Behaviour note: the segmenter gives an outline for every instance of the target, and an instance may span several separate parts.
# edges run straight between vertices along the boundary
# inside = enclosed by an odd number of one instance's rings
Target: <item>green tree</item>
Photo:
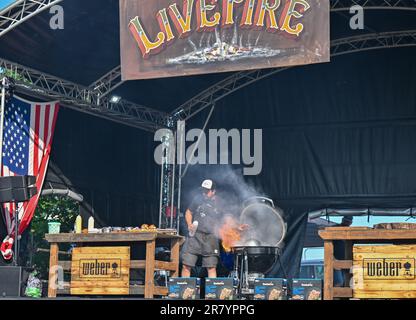
[[[47,279],[48,272],[49,256],[46,252],[38,252],[38,249],[49,249],[49,246],[47,242],[44,238],[46,233],[48,233],[48,222],[53,221],[60,222],[61,224],[60,232],[65,233],[70,232],[73,228],[76,217],[79,213],[79,204],[75,201],[66,197],[50,196],[40,198],[40,199],[31,223],[30,234],[30,239],[28,249],[29,255],[32,255],[31,263],[40,273],[43,279]],[[70,246],[60,246],[60,250],[68,250]]]

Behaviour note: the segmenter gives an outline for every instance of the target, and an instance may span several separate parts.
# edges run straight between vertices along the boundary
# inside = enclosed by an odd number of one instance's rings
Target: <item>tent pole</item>
[[[163,196],[163,189],[164,171],[164,166],[165,158],[163,154],[162,156],[161,172],[160,187],[160,199],[159,216],[159,223],[158,227],[161,228],[162,228],[162,214]]]
[[[15,204],[17,208],[16,208],[14,213],[15,219],[15,235],[14,244],[15,248],[14,257],[14,266],[18,266],[19,250],[19,228],[19,220],[18,209],[18,205],[17,203]]]
[[[177,121],[177,130],[179,145],[178,143],[177,148],[179,148],[179,156],[178,163],[179,167],[178,180],[178,189],[177,208],[177,232],[179,235],[180,223],[181,201],[182,178],[182,174],[183,154],[184,128],[185,123],[181,121]]]
[[[169,151],[173,151],[168,154],[173,155],[172,164],[172,170],[173,170],[172,174],[172,178],[171,197],[171,201],[170,220],[170,229],[173,229],[174,217],[174,210],[175,190],[175,184],[176,164],[176,148],[175,150],[176,143],[174,143],[172,149],[174,149]],[[174,137],[173,137],[175,142],[176,142],[177,132],[175,132]]]
[[[3,163],[3,141],[4,121],[5,104],[6,94],[6,86],[7,78],[3,77],[1,81],[1,101],[0,120],[0,168],[2,167]]]

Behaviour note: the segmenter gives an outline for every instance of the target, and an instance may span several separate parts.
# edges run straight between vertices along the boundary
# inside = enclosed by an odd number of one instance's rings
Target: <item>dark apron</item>
[[[184,247],[184,253],[188,253],[196,255],[207,256],[219,256],[220,253],[219,240],[214,234],[210,233],[205,233],[197,231],[193,237],[188,237],[185,242]]]

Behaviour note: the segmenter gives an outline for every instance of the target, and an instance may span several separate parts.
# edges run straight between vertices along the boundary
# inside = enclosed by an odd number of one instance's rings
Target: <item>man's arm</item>
[[[187,209],[185,213],[185,220],[187,224],[189,231],[192,227],[192,225],[193,215],[190,209]]]

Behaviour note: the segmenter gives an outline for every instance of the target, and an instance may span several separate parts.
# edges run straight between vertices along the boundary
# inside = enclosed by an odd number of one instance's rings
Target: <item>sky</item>
[[[16,0],[0,0],[0,10],[1,10],[5,8],[11,4],[12,3],[18,1]]]
[[[399,217],[392,217],[374,216],[370,216],[368,222],[368,216],[359,216],[354,218],[352,226],[363,226],[372,227],[376,224],[382,223],[405,222],[416,222],[415,218],[409,218],[409,216]],[[304,248],[303,253],[302,260],[306,260],[323,259],[324,255],[324,251],[323,248]],[[340,223],[343,217],[330,217],[330,221],[337,222],[335,223]]]

